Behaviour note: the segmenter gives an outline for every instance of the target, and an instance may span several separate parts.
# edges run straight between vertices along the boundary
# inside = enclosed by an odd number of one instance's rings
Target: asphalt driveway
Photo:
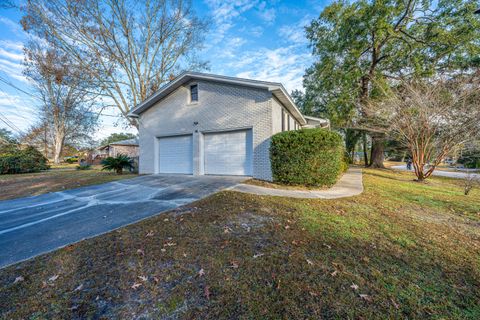
[[[118,181],[32,197],[4,201],[0,201],[0,268],[35,256],[87,238],[92,237],[178,207],[200,199],[223,189],[231,187],[244,180],[244,177],[221,176],[151,175]]]

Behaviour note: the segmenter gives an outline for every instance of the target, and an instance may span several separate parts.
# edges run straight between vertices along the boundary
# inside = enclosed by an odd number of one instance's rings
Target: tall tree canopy
[[[100,145],[102,146],[107,145],[111,143],[115,142],[137,138],[138,137],[134,134],[130,133],[112,133],[107,137],[102,140],[101,139]]]
[[[88,73],[84,71],[82,66],[70,60],[68,56],[56,48],[42,42],[31,42],[24,48],[26,53],[24,75],[33,83],[35,90],[42,101],[38,111],[40,122],[37,126],[33,128],[27,136],[32,138],[43,133],[43,143],[52,146],[54,162],[59,164],[65,142],[75,143],[89,138],[96,128],[98,116],[93,110],[96,103],[95,101],[96,95],[89,94],[92,89]],[[44,146],[45,151],[49,148]]]
[[[137,0],[29,0],[24,7],[25,14],[22,20],[24,29],[40,38],[52,43],[79,63],[88,71],[96,85],[108,99],[126,117],[130,110],[149,96],[183,67],[196,69],[206,67],[195,58],[195,51],[202,43],[206,23],[194,15],[190,1],[175,0],[161,1]],[[138,126],[135,119],[126,118],[133,126]],[[98,62],[90,65],[91,60]]]
[[[383,156],[384,134],[375,130],[369,126],[370,119],[376,117],[364,107],[369,99],[374,99],[383,92],[379,88],[396,84],[400,80],[415,77],[432,77],[438,74],[456,74],[470,71],[480,65],[480,20],[474,14],[477,4],[472,0],[426,0],[422,1],[410,0],[360,0],[355,2],[337,1],[326,7],[320,15],[306,30],[316,61],[307,71],[304,80],[306,94],[312,101],[315,110],[322,110],[327,113],[334,125],[342,127],[353,127],[370,130],[372,141],[372,152],[371,165],[379,167],[383,166]]]

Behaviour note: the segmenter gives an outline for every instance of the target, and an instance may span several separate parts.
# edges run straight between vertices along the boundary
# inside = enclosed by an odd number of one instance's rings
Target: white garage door
[[[186,135],[182,136],[165,137],[159,138],[159,173],[170,173],[193,174],[193,150],[192,135]]]
[[[245,175],[252,175],[252,130],[242,130],[240,131],[235,131],[204,134],[204,161],[205,174]]]

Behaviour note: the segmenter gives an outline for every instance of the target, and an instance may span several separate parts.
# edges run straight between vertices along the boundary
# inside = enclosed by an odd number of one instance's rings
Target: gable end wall
[[[201,145],[204,132],[221,131],[246,128],[251,128],[253,133],[253,178],[272,181],[269,153],[270,139],[273,133],[272,108],[272,94],[267,90],[218,83],[206,81],[192,81],[176,90],[139,116],[140,173],[158,173],[158,167],[158,137],[185,134],[193,134],[194,174],[202,174],[202,164]],[[199,99],[198,103],[189,104],[189,83],[198,83]]]

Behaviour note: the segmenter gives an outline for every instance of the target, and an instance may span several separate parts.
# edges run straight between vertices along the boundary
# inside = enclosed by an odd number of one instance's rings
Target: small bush
[[[79,170],[87,170],[91,169],[91,165],[87,164],[83,164],[76,166],[76,169]]]
[[[11,174],[35,172],[49,169],[48,161],[38,150],[31,146],[23,147],[16,144],[8,144],[0,146],[0,174]]]
[[[344,144],[340,135],[334,132],[323,129],[302,129],[302,130],[282,132],[275,135],[272,138],[270,149],[270,155],[273,178],[275,182],[297,185],[318,186],[331,186],[335,184],[340,174],[348,168],[344,158],[345,152]]]
[[[115,157],[108,157],[101,161],[102,166],[102,170],[107,170],[111,171],[112,170],[116,172],[117,174],[121,174],[123,173],[123,169],[129,169],[129,170],[133,168],[133,159],[125,155],[121,154],[120,154]]]
[[[68,157],[64,159],[65,162],[69,164],[77,163],[79,159],[79,158],[75,156],[76,157]]]

